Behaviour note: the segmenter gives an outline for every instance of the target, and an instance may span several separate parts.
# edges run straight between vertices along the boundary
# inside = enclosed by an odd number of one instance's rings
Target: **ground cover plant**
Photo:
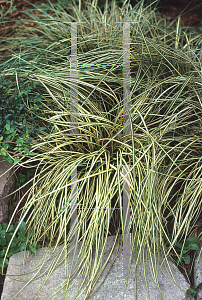
[[[42,100],[40,96],[39,92],[36,91],[36,85],[26,85],[26,87],[21,85],[22,89],[19,93],[19,89],[15,82],[9,79],[5,78],[5,76],[1,76],[0,93],[1,98],[0,117],[0,154],[2,157],[10,162],[14,162],[20,161],[19,157],[25,156],[25,154],[29,154],[29,145],[31,144],[32,140],[37,133],[43,131],[41,130],[49,129],[50,125],[48,123],[45,128],[44,125],[39,118],[36,117],[36,111],[44,109],[41,103]],[[26,100],[29,95],[29,103],[32,105],[27,109]],[[33,88],[35,89],[33,94]]]
[[[26,229],[26,225],[25,222],[21,222],[19,226],[19,224],[15,225],[16,226],[10,225],[9,228],[7,223],[0,224],[0,267],[7,267],[8,263],[8,258],[14,254],[25,250],[27,245]],[[36,248],[32,245],[28,245],[29,251],[30,251],[32,255],[36,255]],[[4,260],[5,255],[7,257],[4,262]],[[13,239],[12,238],[14,234],[15,232],[15,235]],[[37,248],[40,246],[38,243]]]
[[[28,167],[33,164],[37,166],[32,185],[27,193],[27,200],[21,215],[21,223],[26,218],[27,232],[30,243],[35,244],[40,241],[48,239],[49,246],[68,245],[72,234],[77,232],[75,223],[71,233],[68,229],[71,217],[71,165],[77,168],[78,205],[78,237],[82,244],[79,259],[79,264],[83,275],[87,275],[90,265],[93,270],[88,279],[86,298],[90,295],[98,277],[98,267],[101,263],[102,254],[92,266],[92,249],[105,248],[111,218],[117,224],[116,237],[123,232],[122,215],[122,197],[124,172],[122,167],[126,166],[129,173],[132,244],[132,251],[137,250],[137,263],[147,253],[155,258],[160,252],[166,260],[180,258],[176,245],[183,245],[193,234],[197,222],[201,216],[201,82],[201,36],[181,27],[179,20],[175,29],[171,28],[161,16],[151,6],[145,7],[143,0],[132,8],[129,2],[125,2],[121,8],[117,7],[115,2],[106,5],[103,14],[94,1],[86,4],[86,8],[81,10],[74,2],[64,7],[59,3],[51,4],[37,16],[31,15],[31,10],[26,13],[37,25],[25,32],[24,37],[6,44],[13,53],[12,57],[0,65],[2,76],[17,84],[20,96],[27,85],[33,86],[31,94],[39,93],[42,107],[34,114],[49,127],[35,133],[30,143],[29,153],[24,153],[20,161],[15,161],[15,167],[21,166]],[[123,136],[122,115],[122,90],[123,32],[122,25],[114,22],[131,20],[139,22],[131,25],[130,33],[131,57],[131,99],[130,124],[133,135]],[[70,134],[70,88],[71,32],[69,22],[86,22],[78,27],[78,130],[80,135]],[[27,109],[30,113],[32,97],[28,92],[25,99]],[[1,143],[13,126],[5,124],[5,134]],[[4,147],[4,153],[14,160],[15,156]],[[67,274],[66,293],[71,281],[71,274]],[[33,227],[35,234],[29,236]],[[84,209],[90,207],[103,209]],[[154,266],[153,273],[157,272]]]

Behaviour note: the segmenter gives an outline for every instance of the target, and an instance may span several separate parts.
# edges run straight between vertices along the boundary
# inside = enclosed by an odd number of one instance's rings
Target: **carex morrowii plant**
[[[145,8],[143,0],[133,7],[126,1],[120,9],[115,2],[107,3],[102,13],[95,0],[81,8],[81,2],[78,7],[74,2],[64,7],[60,4],[50,4],[37,15],[27,14],[37,25],[23,34],[25,38],[6,45],[13,53],[12,58],[2,63],[0,72],[16,81],[20,93],[21,82],[25,85],[31,82],[37,86],[35,92],[41,95],[43,108],[38,115],[42,122],[50,125],[48,129],[34,136],[30,152],[36,155],[23,157],[19,164],[28,167],[34,163],[37,167],[32,186],[27,193],[28,197],[21,215],[21,222],[26,218],[28,230],[34,228],[35,235],[29,238],[33,244],[46,239],[54,249],[61,244],[66,249],[72,234],[77,232],[81,247],[79,254],[79,266],[82,270],[82,274],[88,276],[85,299],[89,296],[100,275],[98,266],[102,266],[102,255],[92,263],[92,249],[105,249],[106,239],[110,235],[109,224],[114,218],[116,226],[116,238],[123,232],[122,211],[111,209],[122,207],[123,181],[124,177],[123,166],[126,166],[129,174],[131,220],[132,252],[136,252],[136,267],[140,258],[157,260],[160,253],[165,260],[179,257],[174,247],[176,242],[185,240],[193,231],[201,212],[201,120],[202,116],[201,103],[202,78],[201,73],[201,54],[199,50],[202,42],[201,36],[182,26],[178,19],[175,28],[166,23],[165,19],[149,6]],[[130,26],[130,92],[131,104],[129,125],[133,135],[123,135],[122,111],[123,85],[122,65],[123,59],[123,29],[120,21],[137,21]],[[69,22],[77,22],[78,78],[78,135],[71,134],[70,113],[71,30]],[[71,167],[77,167],[78,223],[69,229],[71,217]],[[67,293],[72,277],[68,272],[64,285]],[[152,269],[158,287],[157,267],[154,262]],[[27,109],[32,108],[27,95]]]

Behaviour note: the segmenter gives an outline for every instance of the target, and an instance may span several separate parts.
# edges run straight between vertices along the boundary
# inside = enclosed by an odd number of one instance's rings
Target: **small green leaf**
[[[10,125],[8,124],[6,124],[6,130],[10,131],[8,130],[10,130]]]
[[[36,249],[31,245],[29,245],[29,250],[31,253],[31,254],[35,256],[36,254]]]
[[[6,239],[4,238],[5,239],[0,239],[0,246],[5,246],[6,244]]]
[[[4,249],[0,251],[0,257],[4,257],[5,253],[5,250]]]
[[[23,242],[26,240],[25,233],[25,231],[20,231],[19,233],[18,231],[18,236],[20,241]]]
[[[26,247],[26,242],[25,242],[21,244],[20,247],[20,252],[24,251]]]
[[[180,249],[182,249],[182,244],[177,242],[177,243],[174,245]]]
[[[1,148],[0,153],[0,155],[5,156],[6,156],[7,153],[6,152],[4,148]]]
[[[1,239],[5,237],[6,232],[5,229],[2,229],[0,232],[0,237]],[[3,227],[3,226],[2,225],[2,227]]]
[[[17,242],[17,237],[16,236],[13,237],[13,233],[14,232],[8,232],[10,233],[7,232],[5,236],[6,237],[6,241],[9,242],[12,238],[12,236],[13,238],[13,239],[12,242],[15,243]]]
[[[23,174],[19,174],[18,176],[20,183],[21,183],[25,182],[26,178],[27,177]]]
[[[23,139],[21,138],[19,138],[16,142],[17,146],[18,144],[22,144],[23,143]]]
[[[198,242],[198,238],[194,237],[190,236],[192,237],[189,237],[186,239],[185,246],[189,244],[196,244]]]
[[[195,288],[197,290],[202,290],[202,282],[198,284]]]
[[[26,230],[26,223],[23,221],[20,225],[18,230],[21,232],[25,232]]]
[[[188,246],[190,250],[199,250],[199,246],[196,244],[192,244]]]
[[[17,246],[18,242],[18,238],[17,241],[12,240],[10,247],[12,248],[16,246]]]
[[[15,246],[11,248],[10,248],[8,252],[7,257],[11,257],[10,256],[15,254],[19,252],[20,248],[19,246]]]
[[[12,225],[10,225],[8,231],[6,232],[11,233],[9,232],[14,232],[14,226]]]
[[[16,164],[21,160],[19,158],[14,158],[14,164]]]
[[[202,290],[202,282],[198,284],[195,288],[195,290],[198,290],[196,291],[201,290]]]
[[[29,149],[27,147],[25,150],[28,155],[29,153]]]
[[[35,156],[35,153],[29,153],[30,156]]]
[[[186,291],[186,295],[190,297],[194,298],[196,294],[196,291],[193,289],[189,289]]]
[[[3,262],[4,258],[0,258],[0,268],[2,268],[3,264]],[[8,260],[6,257],[4,264],[4,269],[7,265],[8,267]]]
[[[7,229],[8,225],[7,223],[2,223],[2,227],[5,231]]]
[[[189,264],[190,262],[190,256],[188,255],[186,256],[184,256],[183,259],[185,263],[185,264]]]

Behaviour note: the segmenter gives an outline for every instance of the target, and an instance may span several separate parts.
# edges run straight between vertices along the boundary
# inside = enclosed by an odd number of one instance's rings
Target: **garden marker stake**
[[[130,121],[130,101],[131,103],[130,94],[130,23],[134,22],[123,22],[123,118],[123,135],[126,136],[131,134]],[[71,134],[75,135],[79,135],[78,128],[78,85],[77,54],[77,23],[72,21],[71,26],[71,57],[70,80],[71,84],[70,95],[70,122]],[[127,169],[128,169],[128,166],[123,166],[124,181],[123,182],[123,207],[119,207],[123,209],[123,222],[122,253],[123,261],[122,270],[122,274],[126,279],[128,267],[128,263],[130,260],[131,243],[130,238],[130,191],[128,183],[130,179]],[[71,181],[75,182],[71,186],[72,191],[71,196],[71,226],[70,231],[73,231],[72,226],[74,229],[74,234],[72,234],[71,242],[76,243],[74,255],[75,255],[75,259],[78,258],[78,248],[77,250],[78,235],[75,231],[75,227],[78,221],[77,214],[77,188],[76,184],[77,178],[77,167],[72,166],[71,173]],[[102,145],[103,147],[103,140]]]

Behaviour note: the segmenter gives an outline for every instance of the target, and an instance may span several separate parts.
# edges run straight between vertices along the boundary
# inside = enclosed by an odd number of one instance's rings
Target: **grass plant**
[[[66,8],[59,3],[43,7],[39,15],[32,15],[31,10],[26,13],[37,26],[27,29],[22,38],[15,38],[15,42],[5,41],[6,46],[13,55],[9,60],[4,60],[1,65],[2,74],[16,81],[20,93],[22,85],[33,83],[36,87],[35,92],[40,94],[44,108],[38,116],[44,124],[49,124],[49,128],[34,136],[30,149],[31,156],[25,154],[16,166],[28,167],[33,164],[38,165],[33,182],[28,192],[28,198],[21,215],[21,222],[26,221],[28,231],[34,228],[35,235],[29,237],[32,244],[48,239],[49,246],[54,245],[54,249],[61,244],[66,248],[71,238],[71,234],[77,232],[76,223],[71,232],[67,230],[71,217],[70,209],[71,199],[71,166],[77,167],[78,206],[78,237],[82,244],[79,256],[79,266],[82,270],[82,274],[87,274],[91,266],[92,270],[86,289],[88,298],[96,282],[98,274],[98,267],[101,263],[102,255],[92,264],[92,249],[105,248],[107,238],[110,234],[109,229],[110,220],[114,219],[117,226],[116,237],[123,232],[122,211],[111,209],[122,207],[122,197],[124,173],[123,166],[127,166],[131,196],[130,202],[132,235],[132,252],[136,249],[137,263],[147,252],[149,259],[163,255],[164,260],[179,258],[174,246],[178,242],[182,242],[192,235],[196,224],[201,215],[201,193],[202,189],[201,172],[201,129],[201,120],[202,116],[201,101],[202,82],[201,69],[202,57],[200,51],[202,38],[187,28],[181,28],[180,19],[176,24],[176,28],[169,26],[164,18],[152,8],[152,4],[145,8],[143,0],[133,7],[127,0],[120,9],[114,1],[106,4],[103,13],[99,8],[96,1],[87,2],[84,10],[73,1]],[[122,115],[122,90],[123,30],[120,21],[138,21],[130,27],[131,57],[131,87],[131,111],[130,124],[133,135],[123,136]],[[69,22],[86,22],[78,26],[78,129],[80,136],[70,135],[70,84],[71,35]],[[65,284],[67,292],[72,274],[68,274]],[[28,93],[26,106],[29,111],[31,107]],[[153,274],[158,271],[153,264]]]

